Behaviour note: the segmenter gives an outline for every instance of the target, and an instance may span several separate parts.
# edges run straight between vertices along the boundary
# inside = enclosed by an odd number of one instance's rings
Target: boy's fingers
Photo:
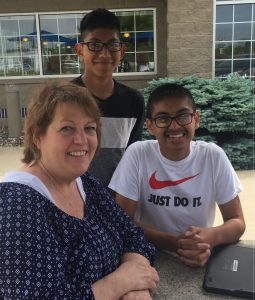
[[[186,236],[199,235],[200,231],[201,231],[200,228],[192,226],[190,227],[186,230],[186,231],[184,235]]]
[[[185,264],[192,267],[199,267],[204,265],[207,261],[211,253],[212,252],[208,249],[202,252],[194,251],[187,251],[183,250],[183,255],[180,256],[180,260]]]
[[[194,243],[194,240],[193,243],[186,243],[188,242],[184,240],[183,242],[181,241],[179,241],[179,250],[177,252],[180,250],[198,250],[203,251],[209,249],[210,249],[210,244],[206,243]]]

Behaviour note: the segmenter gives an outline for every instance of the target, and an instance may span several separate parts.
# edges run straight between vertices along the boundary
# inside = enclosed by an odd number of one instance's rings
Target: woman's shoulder
[[[86,196],[86,204],[90,207],[94,206],[94,205],[98,207],[99,206],[101,207],[106,205],[107,206],[111,204],[109,203],[115,202],[110,192],[109,188],[107,188],[101,183],[99,179],[98,179],[93,175],[88,172],[87,172],[81,176],[81,178],[83,186]]]
[[[90,187],[94,187],[103,188],[103,187],[99,179],[94,176],[94,175],[89,172],[88,172],[84,173],[84,174],[80,176],[85,192],[86,192],[87,188]]]
[[[0,205],[3,206],[7,205],[13,209],[16,209],[17,205],[21,204],[23,208],[37,206],[37,209],[38,208],[45,205],[45,204],[50,201],[45,201],[44,197],[36,190],[29,186],[28,185],[16,182],[1,182],[0,185]]]
[[[103,186],[103,185],[99,179],[92,174],[88,172],[87,172],[80,177],[82,182],[83,188],[85,192],[86,196],[86,198],[90,195],[92,194],[95,195],[107,194],[107,196],[109,192],[107,188]]]
[[[35,192],[35,190],[29,186],[25,184],[14,181],[4,181],[0,183],[0,192],[1,196],[3,193],[8,193],[8,195],[16,194],[17,198],[19,196],[25,195],[25,193],[28,193],[28,198],[31,193]]]

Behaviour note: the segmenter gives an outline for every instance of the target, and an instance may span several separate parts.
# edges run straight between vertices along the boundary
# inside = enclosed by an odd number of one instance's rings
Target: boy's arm
[[[127,213],[132,220],[134,220],[135,214],[137,207],[137,201],[132,200],[117,193],[116,194],[116,201],[119,206]]]
[[[206,262],[210,255],[211,254],[207,251],[209,255],[202,255],[203,258],[202,261],[198,254],[200,254],[199,248],[200,242],[206,243],[210,245],[210,251],[214,247],[218,245],[231,243],[237,241],[241,236],[245,230],[245,223],[241,206],[239,197],[237,195],[233,200],[229,201],[229,202],[219,206],[223,219],[224,223],[219,226],[208,228],[201,228],[192,226],[187,230],[185,234],[185,238],[181,239],[179,242],[181,250],[180,248],[177,253],[181,256],[181,260],[186,264],[190,266],[201,266]],[[195,242],[194,235],[200,239],[198,242]]]
[[[176,251],[178,248],[178,239],[181,238],[176,235],[159,231],[148,227],[140,223],[136,222],[136,224],[142,228],[147,239],[152,243],[158,248],[167,250],[172,251]],[[130,217],[134,222],[135,213],[137,208],[137,201],[132,200],[117,193],[116,196],[116,201],[121,207]]]
[[[223,244],[226,244],[237,241],[245,231],[245,223],[241,206],[239,197],[237,195],[234,199],[222,205],[219,205],[223,220],[223,224],[215,227],[207,228],[200,228],[199,233],[198,233],[201,238],[211,246],[211,249],[216,246]],[[189,235],[192,236],[196,232],[198,227],[192,227],[187,230],[186,234],[187,239]]]
[[[234,199],[222,205],[218,205],[221,212],[224,223],[222,225],[215,227],[215,231],[214,246],[233,242],[237,241],[245,231],[245,222],[239,196],[236,196]]]
[[[225,224],[216,227],[206,228],[202,228],[191,226],[184,235],[179,236],[169,233],[162,232],[148,227],[142,224],[137,223],[144,231],[146,238],[158,248],[177,252],[180,256],[181,261],[188,266],[194,267],[203,266],[207,261],[210,256],[212,248],[218,245],[230,243],[238,240],[245,230],[245,223],[239,198],[238,196],[231,201],[225,204],[219,206]],[[134,220],[135,213],[137,206],[137,202],[118,194],[117,193],[116,198],[117,203],[125,210],[130,217]]]
[[[201,266],[205,264],[210,255],[209,245],[205,242],[202,239],[197,233],[200,233],[200,228],[196,228],[198,232],[194,232],[192,237],[186,237],[183,235],[175,235],[171,233],[168,233],[157,230],[136,222],[136,224],[142,228],[147,239],[152,243],[158,248],[174,252],[175,251],[180,255],[180,259],[186,264],[190,266]],[[124,209],[133,221],[134,219],[135,213],[137,206],[137,201],[132,200],[117,193],[116,196],[116,202]],[[183,242],[183,249],[180,249],[180,241]],[[182,255],[179,251],[183,251]]]

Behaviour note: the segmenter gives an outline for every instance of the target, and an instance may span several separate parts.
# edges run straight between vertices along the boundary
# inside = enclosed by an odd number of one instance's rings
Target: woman
[[[109,193],[93,176],[86,172],[99,146],[100,136],[100,115],[97,106],[85,88],[80,88],[69,83],[49,85],[43,88],[30,104],[25,122],[24,137],[25,135],[23,165],[17,172],[8,172],[0,186],[0,290],[5,299],[110,299],[151,299],[150,290],[156,287],[158,276],[156,270],[150,266],[155,249],[145,240],[141,230],[134,226],[130,220],[114,202]]]

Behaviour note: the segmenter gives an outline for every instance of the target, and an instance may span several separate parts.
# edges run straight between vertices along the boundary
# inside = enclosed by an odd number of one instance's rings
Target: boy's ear
[[[77,43],[74,48],[76,54],[79,56],[80,60],[84,59],[83,58],[82,52],[83,48],[83,46],[79,43]]]
[[[120,52],[121,50],[121,58],[122,60],[126,51],[126,45],[122,44],[121,48]]]
[[[147,118],[146,121],[147,129],[150,135],[154,136],[153,124],[152,120]]]
[[[194,116],[195,122],[195,129],[198,129],[200,125],[200,113],[197,111],[196,111]]]

